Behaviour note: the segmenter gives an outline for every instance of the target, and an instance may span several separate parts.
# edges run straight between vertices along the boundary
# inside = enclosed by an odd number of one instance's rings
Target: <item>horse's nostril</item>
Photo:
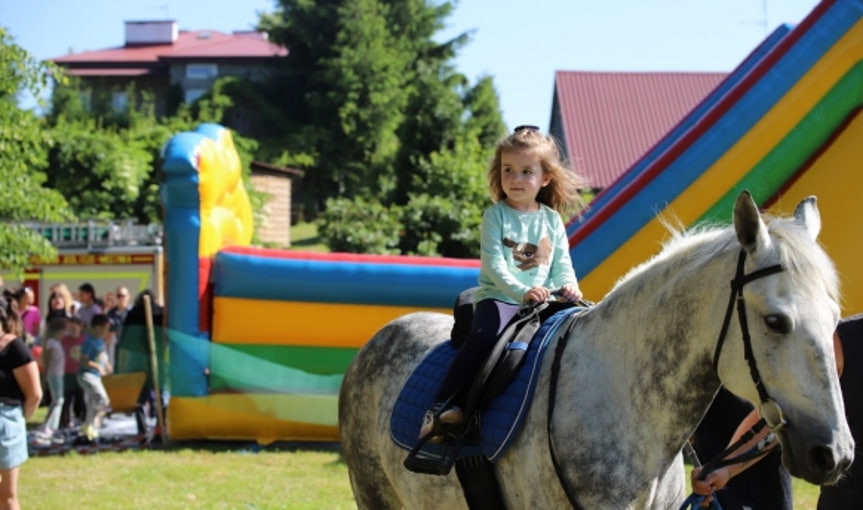
[[[831,449],[825,446],[817,446],[810,449],[809,454],[809,461],[810,465],[814,470],[825,473],[832,472],[836,467],[836,463],[835,458]]]

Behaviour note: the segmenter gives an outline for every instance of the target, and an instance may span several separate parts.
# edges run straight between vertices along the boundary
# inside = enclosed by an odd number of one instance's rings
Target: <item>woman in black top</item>
[[[855,461],[839,482],[830,486],[822,486],[817,508],[821,510],[847,510],[860,508],[863,503],[863,460],[861,454],[863,439],[863,391],[863,314],[859,314],[842,319],[837,328],[835,340],[837,362],[847,422],[855,441]]]
[[[37,365],[28,349],[20,337],[23,327],[17,309],[17,303],[10,301],[5,309],[0,307],[0,504],[11,509],[19,509],[17,487],[19,467],[28,457],[27,447],[26,420],[31,417],[36,410],[42,397],[42,392]]]

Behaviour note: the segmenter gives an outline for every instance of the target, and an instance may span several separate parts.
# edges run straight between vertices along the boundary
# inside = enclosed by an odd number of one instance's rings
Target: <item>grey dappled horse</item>
[[[834,482],[853,459],[853,441],[846,422],[835,365],[831,336],[839,318],[837,275],[831,261],[815,241],[821,221],[814,197],[800,202],[792,218],[763,219],[746,191],[735,202],[733,228],[705,228],[676,235],[657,256],[630,271],[603,300],[579,318],[561,353],[558,378],[551,376],[555,345],[549,345],[533,401],[519,436],[495,465],[508,508],[663,509],[679,506],[684,498],[685,470],[680,453],[721,383],[734,393],[761,407],[765,393],[772,407],[779,406],[787,424],[778,430],[785,465],[793,475],[815,484]],[[467,508],[455,472],[444,477],[411,473],[402,466],[407,452],[394,444],[389,435],[390,412],[407,377],[429,349],[448,338],[453,318],[441,314],[420,312],[406,315],[385,325],[359,352],[344,376],[339,403],[341,441],[356,501],[359,509],[396,509]],[[753,277],[742,287],[747,327],[732,313],[724,343],[717,342],[729,302],[730,282],[741,265],[740,272]],[[763,392],[758,391],[744,353],[744,333],[747,329]],[[547,423],[550,385],[555,385],[552,421]]]

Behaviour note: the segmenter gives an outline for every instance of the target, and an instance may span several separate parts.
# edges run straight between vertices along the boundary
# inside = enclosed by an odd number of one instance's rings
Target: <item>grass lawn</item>
[[[315,223],[305,222],[300,222],[290,228],[291,244],[290,250],[300,250],[320,252],[329,252],[328,247],[321,242],[318,236]]]
[[[209,442],[182,442],[160,449],[78,455],[33,457],[23,465],[20,473],[19,490],[22,509],[84,508],[98,510],[151,508],[168,509],[273,509],[328,510],[355,509],[346,466],[341,457],[338,444],[300,443],[282,444],[260,449],[249,443]],[[793,486],[796,509],[815,509],[818,487],[796,479]],[[46,409],[42,407],[30,424],[40,423]]]
[[[47,456],[31,458],[21,469],[19,491],[22,508],[33,509],[85,508],[90,510],[127,508],[140,509],[355,509],[346,467],[335,447],[308,445],[298,449],[267,448],[256,453],[248,447],[217,445],[197,445],[158,450],[129,451],[118,453],[105,452],[92,455]]]

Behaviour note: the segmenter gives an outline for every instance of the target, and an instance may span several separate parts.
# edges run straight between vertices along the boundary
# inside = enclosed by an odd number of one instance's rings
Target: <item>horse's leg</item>
[[[384,359],[380,355],[378,347],[381,341],[379,333],[359,352],[346,373],[341,388],[339,400],[339,416],[342,451],[349,470],[350,481],[358,510],[386,510],[403,508],[386,474],[380,454],[377,450],[377,410],[374,404],[380,400],[373,396],[372,386],[376,386],[375,381],[375,372],[382,372]]]
[[[418,475],[409,472],[402,465],[406,452],[393,444],[389,435],[389,420],[392,407],[408,375],[432,344],[446,338],[452,325],[451,318],[438,314],[419,313],[406,316],[385,326],[360,350],[347,371],[342,383],[339,401],[340,431],[343,451],[357,505],[359,509],[435,508],[439,506],[447,482],[444,478]]]

